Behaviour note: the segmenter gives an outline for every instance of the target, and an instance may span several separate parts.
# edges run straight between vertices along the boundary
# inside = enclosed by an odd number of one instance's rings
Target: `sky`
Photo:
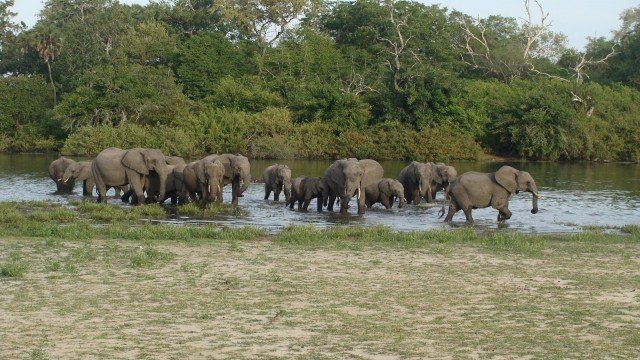
[[[568,38],[569,45],[582,50],[587,42],[587,37],[609,37],[612,30],[620,27],[619,15],[624,9],[640,6],[640,1],[636,0],[541,0],[544,10],[549,13],[553,31],[564,33]],[[419,0],[426,4],[438,4],[449,9],[454,9],[475,17],[486,17],[490,15],[499,15],[518,18],[525,16],[523,0],[493,0],[489,1],[473,0]],[[28,26],[32,26],[37,20],[37,15],[42,7],[43,0],[15,0],[13,11],[18,13],[16,20],[25,22]],[[134,4],[147,4],[149,0],[120,0],[121,3]]]

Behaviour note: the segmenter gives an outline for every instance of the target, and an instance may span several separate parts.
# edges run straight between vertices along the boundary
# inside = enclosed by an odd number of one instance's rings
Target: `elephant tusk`
[[[208,188],[208,192],[211,193],[211,186],[209,183]]]
[[[419,192],[421,196],[423,192],[422,193],[422,188],[420,183],[419,186]]]
[[[544,199],[544,197],[540,196],[537,192],[533,192],[531,193],[539,199]]]
[[[58,178],[57,181],[59,182],[63,180],[62,178]]]
[[[222,191],[220,186],[218,183],[217,188],[219,193],[223,192]]]
[[[357,200],[359,200],[361,196],[361,193],[360,188],[357,188]]]
[[[428,193],[431,194],[432,190],[431,191],[431,187],[429,184],[428,189]]]

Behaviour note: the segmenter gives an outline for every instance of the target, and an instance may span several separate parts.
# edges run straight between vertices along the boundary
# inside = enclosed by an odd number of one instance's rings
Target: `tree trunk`
[[[54,80],[53,82],[51,66],[49,61],[47,61],[46,64],[47,64],[49,77],[51,83],[53,95],[53,102],[54,108],[57,104],[57,95]]]

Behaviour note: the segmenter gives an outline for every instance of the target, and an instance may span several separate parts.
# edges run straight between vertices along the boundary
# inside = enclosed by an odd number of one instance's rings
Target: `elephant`
[[[323,207],[327,202],[329,190],[326,181],[322,177],[306,178],[306,177],[301,181],[300,192],[301,197],[298,201],[298,206],[299,210],[307,211],[311,200],[317,197],[317,211],[322,213]],[[305,203],[302,203],[303,199]]]
[[[304,176],[300,176],[292,179],[291,191],[291,195],[289,200],[285,205],[293,209],[297,201],[298,203],[298,210],[302,209],[302,205],[304,200],[304,193],[302,189],[302,182],[308,177]]]
[[[144,199],[144,189],[147,178],[151,172],[155,172],[158,177],[159,187],[158,199],[164,199],[165,195],[165,184],[169,171],[164,155],[160,150],[156,149],[137,148],[126,150],[112,147],[104,150],[97,155],[92,164],[92,172],[96,185],[99,197],[98,202],[106,202],[106,193],[107,187],[112,187],[123,186],[128,184],[135,195],[133,203],[138,204],[140,203],[139,199]]]
[[[147,193],[145,201],[146,203],[153,202],[153,197],[157,198],[159,194],[159,188],[158,179],[155,173],[150,173],[149,177],[146,178],[144,189]],[[185,161],[182,157],[174,156],[164,156],[165,163],[168,165],[172,165],[179,166],[186,165]],[[133,189],[129,189],[129,190],[125,192],[121,198],[122,202],[128,202],[134,194]],[[164,202],[170,196],[166,195],[164,199],[158,199],[156,200]],[[149,190],[150,186],[153,186],[153,194],[149,194]],[[172,201],[175,205],[175,195],[171,195]],[[154,181],[154,185],[152,185],[148,182]],[[176,186],[171,185],[171,189]],[[171,179],[171,181],[175,181],[175,179]]]
[[[70,180],[65,183],[63,177],[65,172],[68,167],[76,163],[76,161],[67,158],[62,156],[51,163],[48,168],[50,177],[56,184],[57,188],[57,192],[64,193],[71,193],[75,186],[75,180]]]
[[[371,208],[374,204],[379,202],[387,209],[391,208],[396,198],[399,200],[398,208],[402,208],[406,202],[403,185],[397,180],[389,178],[384,178],[365,186],[365,203],[368,208]]]
[[[83,196],[91,196],[94,188],[95,184],[91,171],[91,167],[92,161],[81,161],[79,162],[75,162],[67,167],[62,177],[62,182],[66,184],[70,181],[83,181]]]
[[[81,161],[73,164],[68,167],[63,176],[63,180],[66,184],[69,181],[83,181],[83,196],[92,196],[95,183],[91,169],[92,161]],[[123,192],[129,191],[127,186],[114,187],[115,194],[114,197],[119,198],[121,190]]]
[[[463,210],[466,217],[466,223],[473,224],[472,209],[491,207],[499,211],[497,222],[503,222],[511,217],[513,213],[508,209],[509,199],[512,194],[524,191],[533,193],[532,208],[531,213],[535,215],[538,211],[538,198],[540,198],[536,184],[532,176],[527,172],[505,165],[494,173],[467,172],[457,177],[450,187],[449,193],[450,199],[449,209],[444,222],[451,222],[454,215],[458,210]],[[441,218],[444,214],[444,203],[440,213]]]
[[[175,156],[165,156],[165,162],[169,165],[186,165],[186,164],[185,160],[181,157]]]
[[[448,200],[447,194],[450,186],[452,182],[456,179],[457,175],[457,171],[453,166],[447,165],[443,163],[436,163],[432,165],[432,170],[431,192],[431,199],[427,198],[427,202],[431,202],[435,201],[436,193],[444,189],[445,199]]]
[[[182,202],[186,202],[187,198],[193,201],[198,201],[198,190],[199,188],[197,180],[196,170],[195,168],[198,161],[194,161],[184,166],[181,172],[177,172],[174,168],[174,176],[176,177],[181,188],[181,193],[180,197]]]
[[[399,180],[404,188],[404,194],[407,202],[416,205],[420,204],[423,197],[427,197],[427,202],[432,202],[431,182],[434,177],[434,170],[431,163],[424,163],[413,161],[399,172]]]
[[[196,162],[191,168],[194,172],[196,177],[196,193],[199,194],[201,200],[208,202],[215,201],[222,203],[222,196],[223,180],[225,172],[225,168],[221,162],[217,159],[212,160],[206,157]]]
[[[171,204],[177,204],[180,196],[178,181],[174,175],[174,171],[178,166],[184,168],[184,164],[180,165],[167,165],[168,172],[164,187],[164,198],[159,197],[160,191],[160,179],[158,173],[150,172],[146,179],[145,185],[146,195],[146,203],[158,202],[163,203],[169,198],[171,198]]]
[[[370,159],[358,160],[354,158],[350,158],[336,161],[325,170],[324,177],[329,190],[328,210],[332,212],[336,197],[340,197],[341,214],[345,214],[349,207],[349,200],[356,194],[358,203],[358,214],[364,214],[365,210],[365,197],[363,193],[365,187],[369,184],[382,178],[384,174],[384,170],[378,162]]]
[[[210,155],[204,158],[206,159],[213,160],[217,159],[221,162],[225,169],[225,171],[222,188],[228,184],[232,184],[232,204],[237,205],[239,197],[243,197],[243,194],[247,189],[251,181],[250,164],[248,158],[239,154],[223,154],[221,155]]]
[[[291,169],[286,165],[275,164],[266,168],[263,173],[263,178],[265,185],[265,193],[264,200],[268,199],[273,190],[274,196],[274,201],[279,201],[279,197],[282,190],[284,190],[285,202],[288,204],[290,200],[291,192]]]

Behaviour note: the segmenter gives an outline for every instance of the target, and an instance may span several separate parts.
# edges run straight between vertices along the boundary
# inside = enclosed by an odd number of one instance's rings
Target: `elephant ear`
[[[388,194],[392,194],[392,189],[391,182],[386,180],[379,181],[378,188],[381,193]]]
[[[516,191],[517,187],[517,176],[518,170],[512,167],[508,166],[502,166],[495,174],[495,179],[497,183],[503,187],[512,194]]]
[[[137,172],[144,175],[148,175],[149,171],[142,149],[131,149],[126,152],[121,162],[123,166],[124,166]]]
[[[199,161],[195,164],[194,169],[198,180],[204,182],[205,178],[205,163],[202,159],[201,161]]]

